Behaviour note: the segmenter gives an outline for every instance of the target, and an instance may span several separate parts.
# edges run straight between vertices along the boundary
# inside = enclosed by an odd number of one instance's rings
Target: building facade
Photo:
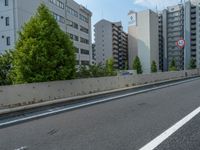
[[[151,67],[152,61],[156,61],[157,67],[159,66],[159,47],[158,40],[159,42],[158,31],[158,14],[150,10],[144,10],[146,11],[136,12],[130,11],[128,15],[129,17],[128,37],[129,49],[128,47],[129,53],[128,52],[129,60],[129,68],[132,69],[133,63],[134,58],[137,56],[139,57],[142,65],[143,72],[146,73],[150,73],[151,71]]]
[[[185,34],[186,45],[185,50],[185,69],[188,69],[190,65],[190,62],[192,59],[195,60],[197,68],[200,68],[200,0],[192,0],[185,3],[185,12],[186,10],[185,16],[186,14],[185,19],[186,21]]]
[[[161,32],[159,32],[159,37],[162,37],[162,41],[161,39],[159,42],[160,53],[163,53],[163,55],[160,55],[159,58],[160,61],[163,60],[162,70],[165,71],[167,71],[169,67],[172,60],[175,60],[176,64],[178,70],[183,70],[184,68],[184,49],[179,48],[176,44],[176,42],[182,38],[184,39],[184,8],[182,4],[179,4],[179,5],[167,7],[167,9],[163,10],[163,12],[158,16],[163,19],[158,21],[162,22],[160,23],[159,24],[159,29],[163,31]]]
[[[96,48],[95,44],[92,44],[92,64],[96,64]]]
[[[117,69],[125,69],[127,65],[128,59],[128,37],[127,33],[124,32],[123,29],[121,22],[118,22],[114,23],[106,20],[102,20],[95,24],[95,36],[96,56],[96,61],[97,63],[106,64],[106,62],[107,60],[112,58],[114,61],[114,67]]]
[[[159,60],[162,61],[163,59],[163,65],[160,67],[163,68],[163,71],[168,71],[170,66],[170,64],[173,59],[175,60],[177,69],[180,70],[189,69],[190,67],[190,63],[192,59],[196,61],[196,65],[199,69],[200,65],[200,11],[200,0],[190,0],[192,1],[188,1],[184,4],[179,4],[174,6],[168,7],[160,13],[159,14],[160,19],[158,24],[159,28],[163,32],[159,32],[159,37],[163,38],[161,39],[163,40],[159,40],[159,47],[163,54],[159,56]],[[179,39],[184,39],[186,43],[185,47],[183,48],[179,48],[176,43]]]
[[[87,65],[92,63],[92,59],[91,26],[91,19],[92,13],[87,9],[81,5],[72,0],[0,0],[0,15],[1,13],[0,20],[0,53],[3,53],[5,50],[14,48],[16,42],[18,38],[18,33],[22,28],[22,27],[36,12],[37,7],[43,2],[50,10],[57,21],[60,27],[65,33],[69,35],[73,42],[76,49],[76,53],[77,65]]]
[[[159,38],[159,69],[160,71],[164,71],[164,50],[163,43],[164,39],[163,34],[163,17],[162,13],[158,13],[158,28],[159,36],[158,34]]]

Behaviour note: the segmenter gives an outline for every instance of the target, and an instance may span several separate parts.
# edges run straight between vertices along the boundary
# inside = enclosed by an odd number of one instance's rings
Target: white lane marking
[[[25,146],[21,147],[14,150],[27,150],[27,146]]]
[[[87,102],[83,104],[79,104],[75,106],[68,107],[60,109],[56,109],[56,110],[39,114],[27,117],[25,117],[1,123],[0,122],[0,127],[6,126],[22,122],[43,117],[59,113],[75,109],[92,105],[101,103],[110,101],[112,100],[126,97],[143,93],[153,91],[155,90],[164,88],[185,83],[193,81],[200,79],[200,78],[193,78],[195,79],[190,79],[183,81],[178,82],[164,85],[143,90],[135,92],[129,93],[122,95],[112,97],[104,99],[91,102]]]
[[[196,109],[181,120],[168,129],[157,137],[150,142],[146,145],[140,149],[138,150],[152,150],[156,148],[157,147],[168,138],[179,129],[182,127],[191,120],[197,115],[200,113],[200,107],[199,107]]]

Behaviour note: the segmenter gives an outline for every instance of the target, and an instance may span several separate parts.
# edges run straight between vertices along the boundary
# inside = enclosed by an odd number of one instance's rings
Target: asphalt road
[[[170,137],[155,149],[158,150],[193,150],[200,150],[200,115],[197,115],[194,119],[184,126],[173,135]]]
[[[21,148],[21,149],[36,150],[130,150],[139,149],[145,145],[191,112],[195,109],[200,106],[200,80],[190,82],[141,94],[120,99],[71,111],[39,119],[0,129],[0,150],[13,150]],[[171,136],[155,149],[161,150],[163,149],[190,150],[196,150],[200,149],[200,115],[197,116]]]

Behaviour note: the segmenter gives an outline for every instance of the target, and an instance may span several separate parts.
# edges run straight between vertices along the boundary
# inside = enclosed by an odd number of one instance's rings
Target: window
[[[73,40],[74,38],[73,39],[73,34],[69,34],[71,39]]]
[[[81,20],[87,23],[89,22],[89,19],[81,14],[79,15],[80,19]]]
[[[6,17],[5,20],[6,26],[9,26],[9,17]]]
[[[64,23],[65,21],[64,17],[61,16],[53,12],[53,15],[55,19],[59,22]]]
[[[6,41],[7,46],[11,45],[10,41],[10,37],[8,37],[7,36]]]
[[[60,8],[64,9],[64,3],[58,0],[50,0],[51,3],[59,7]]]
[[[9,5],[8,0],[5,0],[5,6],[8,6]]]
[[[85,39],[81,37],[80,40],[80,42],[85,44],[89,44],[89,40]]]
[[[79,41],[79,37],[70,33],[68,33],[71,39],[75,41]]]
[[[89,55],[89,50],[81,49],[81,54]]]
[[[76,17],[78,17],[78,12],[73,9],[69,7],[67,7],[67,12],[72,15]]]
[[[75,47],[75,52],[78,53],[79,53],[79,48]]]
[[[81,64],[84,65],[89,65],[91,63],[88,61],[81,61]]]
[[[81,31],[87,34],[89,33],[89,30],[86,28],[82,26],[80,26],[80,31]]]
[[[75,41],[79,41],[79,37],[75,35],[74,34],[74,39]]]
[[[78,24],[69,20],[65,20],[67,21],[67,25],[72,27],[76,29],[78,29]]]

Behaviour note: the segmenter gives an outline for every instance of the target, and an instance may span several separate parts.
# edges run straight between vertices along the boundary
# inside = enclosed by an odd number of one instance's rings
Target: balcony
[[[117,46],[119,45],[114,44],[113,43],[113,48],[116,49],[120,48]]]
[[[196,46],[191,46],[191,49],[196,49]]]
[[[196,24],[196,20],[191,20],[191,24]]]
[[[191,9],[191,14],[196,14],[196,8],[192,8],[194,9]]]
[[[174,27],[183,26],[184,24],[181,20],[180,22],[172,23],[168,23],[168,27]]]
[[[178,32],[176,33],[170,33],[169,32],[168,37],[181,37],[182,35],[182,33]]]

